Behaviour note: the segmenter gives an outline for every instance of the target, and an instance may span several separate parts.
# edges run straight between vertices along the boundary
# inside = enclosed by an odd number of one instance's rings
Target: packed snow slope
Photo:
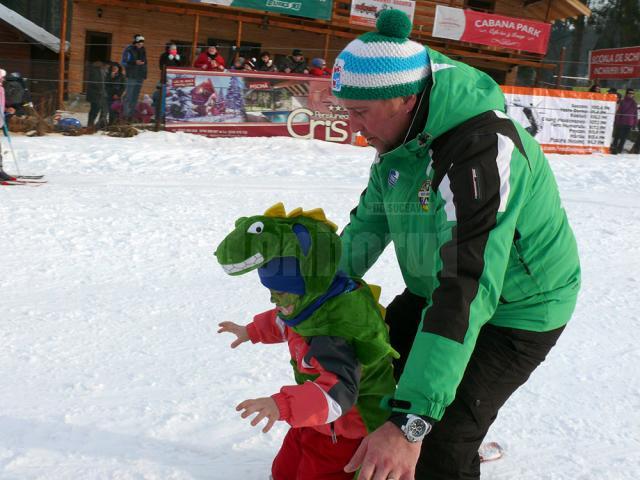
[[[220,320],[248,323],[254,314],[270,308],[268,293],[253,275],[229,277],[211,254],[239,216],[256,214],[280,200],[288,207],[321,207],[342,227],[366,182],[373,149],[280,138],[210,139],[182,134],[148,133],[126,140],[102,136],[13,138],[23,173],[46,173],[49,183],[40,187],[0,187],[0,307],[0,479],[46,479],[268,479],[272,459],[288,426],[280,423],[267,435],[240,418],[233,408],[245,399],[271,395],[292,379],[285,345],[245,345],[231,351],[232,336],[215,334]],[[566,208],[579,243],[585,283],[574,318],[545,363],[503,408],[487,439],[500,442],[507,450],[502,460],[482,466],[484,480],[607,480],[640,478],[640,240],[640,159],[636,156],[551,156]],[[388,302],[404,288],[391,249],[365,277],[383,286],[383,301]],[[15,171],[11,157],[5,151],[5,169]]]

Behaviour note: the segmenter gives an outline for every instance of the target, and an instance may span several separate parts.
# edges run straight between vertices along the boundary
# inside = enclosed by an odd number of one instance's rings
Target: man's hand
[[[251,422],[251,426],[256,426],[259,422],[265,418],[269,418],[265,426],[262,430],[263,433],[267,433],[271,429],[274,424],[280,417],[280,413],[276,403],[271,397],[264,397],[262,398],[245,400],[236,407],[237,412],[243,410],[241,417],[246,418],[250,415],[257,412],[258,414]]]
[[[141,60],[136,60],[136,64],[139,65],[144,65],[145,62]]]
[[[349,473],[354,472],[361,466],[359,480],[414,480],[415,469],[423,442],[410,443],[398,427],[390,422],[387,422],[364,439],[349,463],[345,466],[344,471]]]
[[[226,321],[218,324],[220,328],[217,333],[231,332],[229,333],[235,334],[237,338],[230,344],[231,348],[235,348],[241,344],[245,342],[250,340],[246,327],[237,324],[233,322]]]

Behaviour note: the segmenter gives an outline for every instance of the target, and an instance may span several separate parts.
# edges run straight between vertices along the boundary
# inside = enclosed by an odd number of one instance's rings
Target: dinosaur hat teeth
[[[264,262],[264,258],[261,253],[258,253],[241,262],[232,264],[226,264],[221,265],[226,273],[229,274],[237,273],[247,269],[251,268]]]

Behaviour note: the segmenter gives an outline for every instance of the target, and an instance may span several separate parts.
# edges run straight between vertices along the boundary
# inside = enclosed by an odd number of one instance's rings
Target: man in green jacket
[[[348,44],[335,61],[331,89],[349,112],[353,130],[360,132],[378,152],[371,169],[369,182],[342,235],[343,251],[341,267],[348,275],[363,276],[389,243],[393,243],[406,288],[387,308],[392,346],[403,356],[396,366],[397,390],[387,404],[392,411],[391,419],[365,439],[345,470],[354,471],[361,466],[359,480],[476,479],[480,477],[478,448],[503,404],[545,358],[573,313],[580,284],[580,269],[576,243],[561,204],[555,179],[541,148],[527,132],[504,113],[505,99],[498,85],[484,73],[407,39],[412,27],[408,17],[399,11],[384,11],[379,18],[376,32],[369,32]]]

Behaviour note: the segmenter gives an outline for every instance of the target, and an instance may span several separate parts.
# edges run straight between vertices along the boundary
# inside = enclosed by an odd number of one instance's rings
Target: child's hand
[[[217,333],[229,332],[235,334],[237,338],[230,344],[231,348],[235,348],[241,344],[245,342],[250,340],[246,327],[236,324],[233,322],[226,321],[219,323],[220,328]]]
[[[268,422],[262,430],[263,433],[267,433],[271,429],[274,424],[280,417],[280,413],[276,403],[271,397],[264,397],[262,398],[245,400],[236,407],[237,412],[238,411],[244,410],[240,417],[245,418],[252,414],[258,412],[254,419],[250,422],[252,426],[256,426],[259,422],[265,418],[268,418]]]

